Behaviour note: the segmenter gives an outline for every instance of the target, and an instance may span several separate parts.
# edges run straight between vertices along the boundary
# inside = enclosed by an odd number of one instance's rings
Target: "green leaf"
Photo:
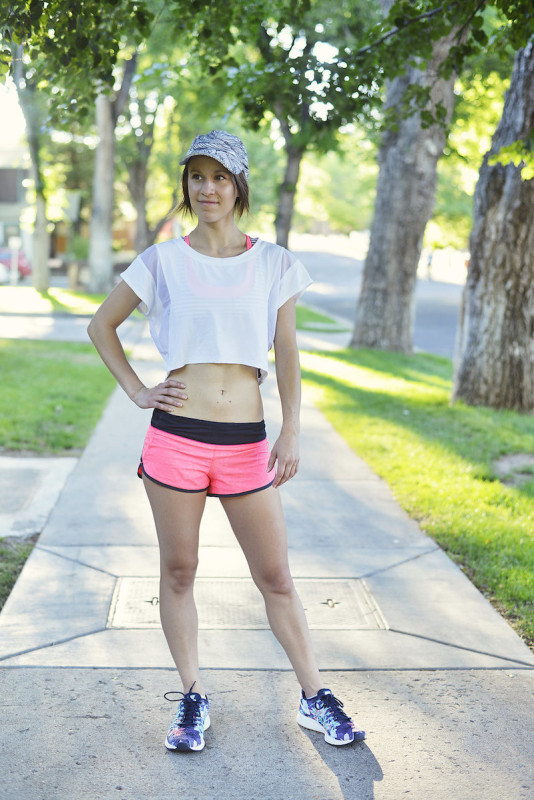
[[[488,37],[484,30],[480,29],[474,29],[472,32],[473,37],[478,44],[485,45],[488,43]]]
[[[39,20],[43,12],[43,3],[39,0],[31,0],[29,7],[29,13],[32,25],[35,25]]]

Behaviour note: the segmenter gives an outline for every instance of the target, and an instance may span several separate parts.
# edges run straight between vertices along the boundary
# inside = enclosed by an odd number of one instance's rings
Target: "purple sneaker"
[[[164,695],[166,699],[173,700],[166,695],[175,693],[180,695],[178,711],[169,729],[165,743],[166,749],[178,751],[200,751],[205,747],[204,732],[210,727],[209,704],[207,697],[203,698],[200,694],[192,692],[193,685],[188,693],[176,692],[169,692]]]
[[[338,746],[365,740],[365,732],[358,730],[350,717],[342,710],[343,704],[333,694],[330,689],[322,688],[315,697],[307,699],[302,691],[297,721],[300,725],[308,729],[324,733],[325,742]]]

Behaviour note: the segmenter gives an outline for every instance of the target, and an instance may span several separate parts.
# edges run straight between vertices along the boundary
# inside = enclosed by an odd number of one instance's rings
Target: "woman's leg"
[[[267,615],[271,629],[287,654],[306,696],[314,696],[323,685],[316,664],[305,614],[289,571],[286,529],[282,506],[278,490],[270,488],[238,497],[221,497],[221,501],[230,523],[247,559],[253,579],[264,597]]]
[[[194,682],[194,691],[205,694],[199,670],[198,655],[198,617],[193,595],[194,581],[198,564],[199,529],[206,499],[206,492],[190,493],[176,491],[159,485],[144,476],[145,487],[153,512],[160,547],[160,614],[163,630],[171,653],[181,677],[184,692],[188,692]]]

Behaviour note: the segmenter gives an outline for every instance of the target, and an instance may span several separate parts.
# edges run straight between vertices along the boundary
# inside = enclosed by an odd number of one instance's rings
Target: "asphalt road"
[[[363,273],[363,261],[329,253],[300,251],[296,253],[305,265],[315,282],[306,292],[306,302],[327,314],[340,318],[352,326]],[[414,335],[414,348],[450,358],[453,356],[459,309],[463,287],[459,284],[421,278],[417,279],[416,299],[416,311]]]

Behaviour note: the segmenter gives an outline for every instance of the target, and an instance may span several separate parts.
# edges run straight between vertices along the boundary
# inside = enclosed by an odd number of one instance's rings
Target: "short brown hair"
[[[245,213],[250,213],[249,194],[249,185],[244,172],[235,175],[231,174],[235,184],[238,194],[235,204],[235,212],[238,219]],[[177,212],[187,214],[194,217],[194,213],[191,204],[188,188],[188,178],[189,176],[188,165],[186,164],[183,171],[181,179],[182,198],[177,208]]]

